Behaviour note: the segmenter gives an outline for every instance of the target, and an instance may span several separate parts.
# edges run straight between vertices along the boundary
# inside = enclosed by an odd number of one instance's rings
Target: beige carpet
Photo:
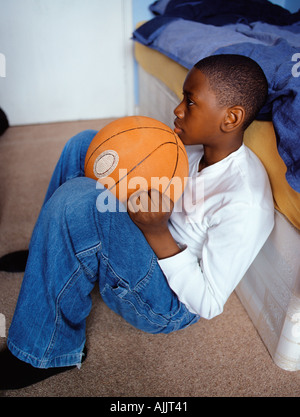
[[[87,338],[88,356],[80,371],[75,369],[22,390],[1,392],[0,396],[12,397],[39,396],[54,397],[90,396],[107,397],[192,397],[215,396],[300,396],[300,372],[283,371],[275,365],[242,306],[234,292],[231,296],[222,315],[210,321],[203,320],[189,328],[169,335],[150,335],[135,329],[106,307],[95,288],[93,292],[93,308],[87,322]],[[33,227],[39,212],[52,171],[65,142],[69,137],[86,128],[100,129],[109,120],[97,120],[10,128],[0,139],[0,256],[10,251],[27,248]],[[11,321],[23,275],[0,272],[0,312],[6,316],[6,334]],[[5,346],[5,337],[0,337],[0,350]]]

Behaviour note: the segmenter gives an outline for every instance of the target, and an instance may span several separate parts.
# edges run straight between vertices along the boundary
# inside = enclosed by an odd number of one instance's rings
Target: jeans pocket
[[[124,318],[128,323],[141,330],[150,333],[162,333],[168,324],[168,320],[162,316],[157,314],[152,311],[149,305],[141,300],[136,292],[131,290],[125,285],[123,283],[119,283],[116,287],[111,287],[107,283],[101,292],[102,299],[112,310]]]

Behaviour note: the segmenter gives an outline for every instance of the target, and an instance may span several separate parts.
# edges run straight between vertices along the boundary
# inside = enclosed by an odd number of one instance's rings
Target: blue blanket
[[[133,38],[138,41],[165,54],[188,69],[205,56],[222,53],[234,53],[248,56],[257,61],[264,71],[268,80],[269,90],[268,101],[257,118],[261,120],[272,120],[276,132],[278,151],[287,167],[286,178],[290,186],[300,193],[300,36],[300,24],[294,19],[296,14],[286,14],[285,19],[291,18],[292,24],[286,25],[275,25],[265,22],[244,19],[242,24],[239,17],[236,22],[222,26],[210,24],[205,24],[198,21],[165,14],[163,12],[170,3],[183,3],[178,0],[164,1],[154,3],[152,7],[162,6],[159,15],[151,20],[134,32]],[[204,2],[186,1],[186,5],[193,3],[193,7]],[[266,0],[251,0],[256,3],[267,4]],[[209,0],[211,4],[215,0]]]
[[[160,15],[178,17],[207,24],[211,24],[219,26],[232,23],[249,23],[258,21],[262,21],[270,24],[279,25],[290,25],[299,21],[300,15],[300,10],[296,13],[291,13],[283,7],[274,4],[267,0],[160,0],[155,2],[148,8],[156,15]]]

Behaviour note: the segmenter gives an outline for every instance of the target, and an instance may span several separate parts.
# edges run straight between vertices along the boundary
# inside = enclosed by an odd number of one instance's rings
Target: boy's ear
[[[243,107],[241,106],[232,106],[234,107],[227,108],[223,119],[221,128],[224,132],[228,132],[229,133],[239,127],[241,127],[244,121],[245,117],[245,111]]]

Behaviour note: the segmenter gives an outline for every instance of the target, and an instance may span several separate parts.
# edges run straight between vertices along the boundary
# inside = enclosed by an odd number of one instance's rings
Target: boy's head
[[[202,144],[215,148],[226,154],[230,149],[237,148],[242,140],[244,131],[255,118],[257,114],[266,101],[268,89],[267,80],[260,66],[253,60],[245,56],[229,55],[216,55],[205,58],[195,64],[186,77],[183,87],[183,98],[180,104],[175,108],[174,112],[177,117],[174,122],[175,126],[174,130],[182,140],[185,145]]]
[[[200,70],[206,77],[211,89],[215,94],[219,105],[229,107],[237,105],[242,106],[245,110],[245,117],[243,126],[245,130],[255,118],[266,101],[268,92],[268,84],[264,73],[260,66],[255,61],[248,57],[240,55],[228,54],[222,55],[215,55],[204,58],[195,64],[194,67]]]

